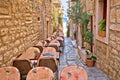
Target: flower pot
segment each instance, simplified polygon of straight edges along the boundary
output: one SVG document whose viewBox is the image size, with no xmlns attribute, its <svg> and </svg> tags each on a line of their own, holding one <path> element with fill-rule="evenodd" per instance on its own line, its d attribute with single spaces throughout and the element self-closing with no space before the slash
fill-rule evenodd
<svg viewBox="0 0 120 80">
<path fill-rule="evenodd" d="M 95 62 L 97 61 L 92 60 L 89 58 L 86 59 L 86 64 L 88 67 L 92 67 L 95 66 Z"/>
<path fill-rule="evenodd" d="M 99 29 L 98 34 L 100 37 L 106 37 L 106 31 L 100 31 Z"/>
</svg>

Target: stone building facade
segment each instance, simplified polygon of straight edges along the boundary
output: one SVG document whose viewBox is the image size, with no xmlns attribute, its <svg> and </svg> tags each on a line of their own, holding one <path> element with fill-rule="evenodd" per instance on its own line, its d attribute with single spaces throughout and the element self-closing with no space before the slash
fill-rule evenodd
<svg viewBox="0 0 120 80">
<path fill-rule="evenodd" d="M 47 38 L 47 34 L 52 33 L 51 29 L 48 33 L 45 34 L 42 34 L 48 29 L 49 30 L 46 26 L 47 22 L 46 16 L 50 21 L 50 16 L 51 14 L 50 9 L 49 11 L 51 4 L 50 6 L 50 1 L 52 0 L 0 0 L 0 66 L 4 66 L 11 65 L 12 60 L 18 55 L 25 52 L 25 50 L 31 46 L 35 45 L 39 40 L 43 40 L 43 35 L 46 35 L 45 36 L 45 38 Z M 51 27 L 51 22 L 48 22 L 49 27 Z M 44 4 L 44 1 L 46 1 L 46 4 Z M 48 7 L 49 9 L 47 9 Z"/>
<path fill-rule="evenodd" d="M 63 18 L 62 7 L 60 1 L 61 0 L 52 0 L 53 7 L 52 8 L 52 13 L 53 23 L 54 21 L 53 25 L 53 29 L 54 31 L 58 29 L 58 28 L 61 29 L 62 29 L 62 16 Z"/>
<path fill-rule="evenodd" d="M 92 16 L 91 23 L 92 21 L 92 26 L 90 26 L 94 29 L 92 30 L 94 34 L 94 41 L 93 50 L 94 54 L 95 56 L 96 54 L 97 58 L 96 66 L 102 70 L 109 76 L 110 80 L 116 80 L 120 79 L 120 1 L 118 0 L 80 0 L 82 4 L 85 4 L 84 9 L 84 11 L 86 11 Z M 99 28 L 98 24 L 101 18 L 101 13 L 103 17 L 105 15 L 106 17 L 106 37 L 102 37 L 98 35 L 98 26 Z M 106 4 L 106 9 L 104 10 L 104 9 L 102 11 L 102 9 L 105 5 L 102 5 L 105 3 Z M 103 14 L 104 11 L 106 12 L 106 14 L 106 16 L 104 12 L 104 14 Z"/>
</svg>

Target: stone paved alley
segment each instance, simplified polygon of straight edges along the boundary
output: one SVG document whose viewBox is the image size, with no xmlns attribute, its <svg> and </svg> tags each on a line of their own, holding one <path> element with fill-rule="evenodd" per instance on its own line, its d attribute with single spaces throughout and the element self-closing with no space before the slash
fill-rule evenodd
<svg viewBox="0 0 120 80">
<path fill-rule="evenodd" d="M 78 55 L 78 53 L 77 49 L 73 47 L 73 43 L 71 39 L 69 38 L 65 38 L 64 43 L 64 49 L 63 54 L 60 55 L 60 61 L 59 72 L 59 76 L 61 72 L 64 67 L 71 65 L 77 65 L 83 67 L 84 67 L 88 74 L 89 79 L 87 80 L 109 80 L 105 74 L 99 69 L 95 67 L 88 67 L 84 64 L 83 64 Z"/>
</svg>

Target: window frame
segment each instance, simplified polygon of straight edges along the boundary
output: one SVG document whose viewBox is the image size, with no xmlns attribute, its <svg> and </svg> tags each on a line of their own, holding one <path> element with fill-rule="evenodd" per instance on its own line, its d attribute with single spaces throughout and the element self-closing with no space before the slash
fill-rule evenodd
<svg viewBox="0 0 120 80">
<path fill-rule="evenodd" d="M 96 0 L 96 39 L 105 43 L 108 44 L 109 30 L 109 17 L 110 5 L 109 1 L 111 0 L 107 0 L 107 9 L 106 13 L 107 11 L 106 16 L 107 14 L 106 19 L 106 37 L 100 37 L 98 34 L 99 25 L 98 24 L 100 20 L 101 17 L 98 16 L 100 16 L 99 13 L 100 13 L 99 8 L 100 5 L 99 4 L 100 1 L 104 1 L 102 0 Z M 102 11 L 101 13 L 103 13 Z M 103 16 L 103 15 L 102 14 L 102 16 Z"/>
</svg>

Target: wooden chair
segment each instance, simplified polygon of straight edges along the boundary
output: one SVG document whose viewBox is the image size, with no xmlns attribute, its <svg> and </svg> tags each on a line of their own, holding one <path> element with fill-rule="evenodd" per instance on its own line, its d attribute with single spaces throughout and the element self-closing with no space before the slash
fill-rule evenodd
<svg viewBox="0 0 120 80">
<path fill-rule="evenodd" d="M 35 67 L 37 68 L 32 68 L 34 69 L 30 70 L 27 76 L 26 80 L 56 80 L 54 79 L 54 75 L 52 71 L 52 70 L 46 67 Z"/>
<path fill-rule="evenodd" d="M 26 51 L 26 53 L 31 54 L 33 54 L 36 50 L 39 54 L 40 53 L 40 49 L 36 47 L 29 47 Z"/>
<path fill-rule="evenodd" d="M 32 46 L 38 48 L 42 54 L 43 48 L 42 46 L 34 45 L 36 46 Z"/>
<path fill-rule="evenodd" d="M 39 41 L 36 45 L 37 46 L 43 46 L 43 42 Z"/>
<path fill-rule="evenodd" d="M 44 40 L 48 43 L 50 43 L 50 40 L 46 40 L 48 39 Z"/>
<path fill-rule="evenodd" d="M 43 58 L 39 59 L 38 66 L 44 66 L 50 68 L 53 72 L 54 74 L 56 72 L 58 68 L 57 69 L 57 65 L 55 59 L 51 57 L 47 58 Z"/>
<path fill-rule="evenodd" d="M 22 59 L 17 59 L 13 61 L 13 66 L 17 68 L 19 71 L 22 79 L 25 79 L 28 72 L 32 69 L 32 65 L 30 61 L 26 59 L 20 60 Z"/>
<path fill-rule="evenodd" d="M 51 41 L 46 39 L 44 42 L 43 46 L 46 47 L 49 45 L 50 42 Z"/>
<path fill-rule="evenodd" d="M 60 51 L 59 50 L 59 47 L 56 45 L 48 45 L 48 47 L 52 47 L 55 48 L 56 52 Z"/>
<path fill-rule="evenodd" d="M 0 80 L 20 80 L 20 74 L 17 68 L 10 66 L 8 67 L 1 67 L 0 70 Z"/>
<path fill-rule="evenodd" d="M 56 52 L 56 49 L 52 47 L 47 47 L 45 48 L 44 48 L 42 53 L 40 57 L 44 54 L 46 53 L 50 53 L 54 55 L 55 59 L 56 58 L 59 56 L 59 52 Z"/>
<path fill-rule="evenodd" d="M 88 78 L 86 70 L 84 68 L 77 66 L 67 66 L 69 67 L 65 67 L 62 71 L 60 75 L 60 80 L 88 80 Z"/>
<path fill-rule="evenodd" d="M 58 40 L 60 44 L 60 47 L 63 47 L 63 41 L 62 40 Z"/>
</svg>

